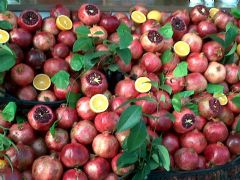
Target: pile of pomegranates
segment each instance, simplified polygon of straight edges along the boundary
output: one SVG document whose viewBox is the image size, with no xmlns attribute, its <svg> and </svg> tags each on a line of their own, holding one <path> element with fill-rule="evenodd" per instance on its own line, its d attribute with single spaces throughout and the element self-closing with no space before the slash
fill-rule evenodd
<svg viewBox="0 0 240 180">
<path fill-rule="evenodd" d="M 135 173 L 139 167 L 136 161 L 124 167 L 118 168 L 120 158 L 124 155 L 128 138 L 134 138 L 131 132 L 136 124 L 130 126 L 122 131 L 118 131 L 120 121 L 126 117 L 126 112 L 130 106 L 140 107 L 141 113 L 141 122 L 146 130 L 147 138 L 143 140 L 146 145 L 146 151 L 151 152 L 154 143 L 166 148 L 169 155 L 169 166 L 172 171 L 205 169 L 228 163 L 237 158 L 240 153 L 240 37 L 240 21 L 236 14 L 232 14 L 224 10 L 213 8 L 209 9 L 202 5 L 198 5 L 189 10 L 179 10 L 170 13 L 166 12 L 152 11 L 142 6 L 137 5 L 130 9 L 130 15 L 122 12 L 110 13 L 101 12 L 99 8 L 92 4 L 82 4 L 78 10 L 72 12 L 62 5 L 58 5 L 50 11 L 50 16 L 43 19 L 40 13 L 35 10 L 25 10 L 17 17 L 12 11 L 7 14 L 0 13 L 0 20 L 5 20 L 13 25 L 13 29 L 9 30 L 10 38 L 9 46 L 16 55 L 16 63 L 9 71 L 5 73 L 4 82 L 1 86 L 8 92 L 22 100 L 38 100 L 39 104 L 29 109 L 27 114 L 22 114 L 24 122 L 18 123 L 16 119 L 8 122 L 0 112 L 0 134 L 16 144 L 0 152 L 0 175 L 8 179 L 33 179 L 37 180 L 58 179 L 68 180 L 73 179 L 80 179 L 117 180 L 119 176 Z M 43 73 L 53 78 L 58 72 L 66 72 L 69 76 L 66 88 L 59 88 L 54 82 L 47 90 L 37 91 L 32 84 L 35 75 Z M 103 112 L 94 112 L 90 106 L 91 98 L 98 93 L 107 97 L 109 104 L 108 108 Z M 73 24 L 72 30 L 60 30 L 56 25 L 56 18 L 61 15 L 69 17 Z M 150 79 L 151 89 L 145 93 L 136 89 L 135 81 L 141 77 Z M 57 100 L 67 100 L 67 104 L 63 104 L 59 107 L 53 108 L 40 102 L 51 102 Z M 71 100 L 74 106 L 69 105 L 69 92 L 81 96 Z M 134 18 L 133 12 L 142 15 Z M 150 170 L 162 169 L 160 165 Z M 121 37 L 121 33 L 125 35 L 125 39 Z M 182 45 L 177 47 L 179 41 Z M 10 164 L 14 167 L 12 172 Z M 66 78 L 62 76 L 58 80 Z M 125 43 L 130 39 L 129 44 Z"/>
</svg>

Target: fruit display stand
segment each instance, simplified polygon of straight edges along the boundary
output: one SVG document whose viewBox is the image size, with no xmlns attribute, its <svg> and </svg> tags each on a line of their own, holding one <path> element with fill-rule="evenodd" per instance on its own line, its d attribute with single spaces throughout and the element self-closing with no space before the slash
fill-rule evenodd
<svg viewBox="0 0 240 180">
<path fill-rule="evenodd" d="M 127 179 L 140 180 L 144 179 L 175 180 L 217 180 L 240 179 L 240 35 L 240 11 L 235 4 L 232 8 L 221 1 L 215 1 L 215 7 L 209 4 L 200 5 L 195 1 L 153 0 L 147 1 L 115 1 L 105 0 L 88 3 L 76 0 L 20 0 L 2 1 L 0 3 L 0 58 L 2 57 L 0 65 L 0 178 L 7 179 L 64 180 L 77 179 L 122 180 Z"/>
</svg>

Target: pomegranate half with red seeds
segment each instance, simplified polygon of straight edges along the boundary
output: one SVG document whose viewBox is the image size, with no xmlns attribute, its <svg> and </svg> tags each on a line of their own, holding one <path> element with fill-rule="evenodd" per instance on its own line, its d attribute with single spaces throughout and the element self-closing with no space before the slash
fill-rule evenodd
<svg viewBox="0 0 240 180">
<path fill-rule="evenodd" d="M 207 6 L 201 5 L 196 5 L 190 12 L 190 17 L 192 22 L 195 24 L 199 23 L 199 22 L 207 19 L 209 15 L 209 12 L 207 8 L 205 7 Z"/>
<path fill-rule="evenodd" d="M 207 119 L 215 118 L 216 117 L 221 113 L 222 107 L 220 103 L 217 99 L 212 97 L 206 98 L 203 97 L 198 103 L 199 114 L 203 117 Z"/>
<path fill-rule="evenodd" d="M 155 52 L 160 51 L 163 46 L 163 37 L 159 32 L 154 30 L 149 30 L 151 31 L 148 31 L 141 36 L 140 41 L 142 46 L 145 51 L 151 52 Z"/>
<path fill-rule="evenodd" d="M 55 116 L 51 108 L 45 105 L 41 105 L 41 104 L 39 105 L 35 105 L 28 113 L 28 121 L 29 123 L 33 128 L 34 129 L 38 131 L 45 131 L 49 130 L 50 127 L 53 123 L 55 119 Z"/>
<path fill-rule="evenodd" d="M 135 98 L 138 94 L 139 93 L 135 90 L 135 86 L 134 81 L 128 78 L 124 78 L 126 79 L 119 81 L 115 87 L 115 95 L 126 98 L 127 99 Z"/>
<path fill-rule="evenodd" d="M 78 16 L 80 20 L 81 21 L 85 24 L 90 26 L 94 24 L 97 24 L 100 20 L 100 15 L 101 13 L 98 7 L 92 4 L 86 4 L 86 3 L 81 5 L 78 11 Z"/>
<path fill-rule="evenodd" d="M 83 97 L 79 99 L 76 106 L 77 111 L 78 115 L 79 116 L 84 120 L 93 120 L 96 115 L 97 114 L 93 112 L 90 108 L 90 103 L 89 105 L 90 99 L 89 97 Z"/>
<path fill-rule="evenodd" d="M 174 33 L 173 35 L 173 39 L 176 41 L 180 40 L 187 31 L 187 26 L 183 19 L 182 19 L 178 17 L 173 17 L 175 16 L 172 17 L 168 20 L 171 24 L 173 28 Z"/>
<path fill-rule="evenodd" d="M 187 9 L 183 9 L 181 10 L 177 10 L 172 13 L 173 18 L 174 17 L 177 17 L 181 19 L 185 22 L 186 26 L 188 26 L 190 22 L 190 18 L 189 13 Z"/>
<path fill-rule="evenodd" d="M 151 30 L 153 30 L 158 31 L 158 30 L 160 27 L 159 21 L 158 23 L 157 21 L 152 19 L 148 19 L 147 21 L 142 24 L 141 23 L 140 30 L 140 34 L 143 34 Z"/>
<path fill-rule="evenodd" d="M 19 17 L 18 18 L 18 25 L 22 28 L 28 31 L 33 32 L 41 28 L 42 24 L 42 18 L 40 14 L 35 10 L 28 9 L 30 10 L 26 10 L 21 12 Z"/>
</svg>

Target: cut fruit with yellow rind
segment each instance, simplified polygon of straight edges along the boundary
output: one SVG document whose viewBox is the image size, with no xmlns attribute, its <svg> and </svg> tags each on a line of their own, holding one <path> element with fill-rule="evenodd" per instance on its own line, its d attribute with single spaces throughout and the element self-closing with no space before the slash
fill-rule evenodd
<svg viewBox="0 0 240 180">
<path fill-rule="evenodd" d="M 0 29 L 0 43 L 5 43 L 9 41 L 9 33 L 7 31 Z"/>
<path fill-rule="evenodd" d="M 175 43 L 174 46 L 174 51 L 178 56 L 183 57 L 187 56 L 190 52 L 190 48 L 189 44 L 185 43 L 187 42 L 181 41 L 179 41 Z"/>
<path fill-rule="evenodd" d="M 109 103 L 108 99 L 105 95 L 101 94 L 97 94 L 93 96 L 92 96 L 90 100 L 90 108 L 92 111 L 96 113 L 100 113 L 106 111 L 108 109 Z"/>
<path fill-rule="evenodd" d="M 156 10 L 154 10 L 150 11 L 147 15 L 147 19 L 153 19 L 159 22 L 161 21 L 161 13 L 160 12 Z"/>
<path fill-rule="evenodd" d="M 238 44 L 237 47 L 237 53 L 240 57 L 240 44 Z"/>
<path fill-rule="evenodd" d="M 226 95 L 222 93 L 216 93 L 212 96 L 217 99 L 221 105 L 226 105 L 228 103 L 228 99 Z"/>
<path fill-rule="evenodd" d="M 135 82 L 135 88 L 138 92 L 143 93 L 150 91 L 151 87 L 152 87 L 151 80 L 149 78 L 145 77 L 139 77 Z"/>
<path fill-rule="evenodd" d="M 131 19 L 136 23 L 140 24 L 145 22 L 146 21 L 146 17 L 142 12 L 138 11 L 133 11 L 131 15 Z"/>
<path fill-rule="evenodd" d="M 4 160 L 0 159 L 0 170 L 3 169 L 5 169 L 7 166 L 7 162 Z"/>
<path fill-rule="evenodd" d="M 40 91 L 47 90 L 51 85 L 51 80 L 49 76 L 45 74 L 39 74 L 35 76 L 33 80 L 33 85 L 36 89 Z"/>
<path fill-rule="evenodd" d="M 218 8 L 212 8 L 209 10 L 209 14 L 212 19 L 219 10 Z"/>
<path fill-rule="evenodd" d="M 56 27 L 57 25 L 58 29 L 63 30 L 71 30 L 73 26 L 73 24 L 71 20 L 68 16 L 62 15 L 61 15 L 57 17 L 56 22 Z"/>
</svg>

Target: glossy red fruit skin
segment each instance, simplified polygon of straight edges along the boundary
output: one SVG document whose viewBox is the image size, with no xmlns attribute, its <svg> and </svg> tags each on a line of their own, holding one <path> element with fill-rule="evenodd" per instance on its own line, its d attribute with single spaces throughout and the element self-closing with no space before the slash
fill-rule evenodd
<svg viewBox="0 0 240 180">
<path fill-rule="evenodd" d="M 219 118 L 220 121 L 224 122 L 227 126 L 231 126 L 233 124 L 234 118 L 234 114 L 227 106 L 223 106 L 221 111 L 219 115 L 216 117 Z"/>
<path fill-rule="evenodd" d="M 154 94 L 159 104 L 159 108 L 161 109 L 170 110 L 172 107 L 171 99 L 168 93 L 162 90 L 155 92 Z M 162 100 L 165 99 L 165 101 Z"/>
<path fill-rule="evenodd" d="M 236 96 L 237 96 L 237 93 L 232 93 L 227 96 L 228 100 L 228 102 L 227 107 L 234 113 L 240 113 L 240 107 L 236 106 L 236 104 L 233 104 L 235 103 L 231 100 Z"/>
<path fill-rule="evenodd" d="M 140 11 L 141 12 L 146 16 L 148 12 L 148 10 L 144 5 L 140 4 L 138 4 L 134 5 L 134 6 L 130 8 L 129 13 L 132 13 L 134 11 Z"/>
<path fill-rule="evenodd" d="M 142 66 L 147 72 L 151 73 L 159 71 L 162 65 L 161 60 L 155 53 L 148 52 L 144 54 L 143 55 L 140 61 L 140 66 Z"/>
<path fill-rule="evenodd" d="M 173 57 L 169 62 L 165 63 L 163 62 L 162 66 L 162 70 L 165 72 L 173 71 L 177 65 L 180 61 L 179 57 L 175 54 L 174 53 Z"/>
<path fill-rule="evenodd" d="M 59 44 L 55 44 L 55 46 L 53 48 L 52 52 L 52 56 L 55 58 L 62 58 L 62 59 L 66 58 L 69 54 L 70 50 L 67 45 L 66 45 L 62 43 L 57 43 Z"/>
<path fill-rule="evenodd" d="M 136 98 L 141 98 L 146 97 L 153 98 L 151 99 L 155 100 L 155 102 L 151 102 L 146 100 L 140 100 L 135 103 L 137 105 L 141 106 L 142 108 L 142 112 L 147 114 L 151 114 L 155 112 L 157 108 L 157 101 L 155 97 L 154 98 L 153 94 L 147 93 L 143 93 L 139 94 Z"/>
<path fill-rule="evenodd" d="M 85 24 L 91 26 L 89 25 L 97 24 L 100 20 L 100 13 L 101 15 L 99 8 L 92 4 L 87 4 L 85 3 L 81 5 L 78 11 L 78 16 L 80 20 L 81 21 Z M 97 11 L 96 14 L 92 15 L 89 15 L 86 8 L 90 6 L 92 7 L 96 10 L 94 11 Z"/>
<path fill-rule="evenodd" d="M 119 108 L 118 107 L 122 104 L 128 100 L 124 97 L 113 97 L 110 102 L 110 107 L 111 111 L 113 111 L 117 113 L 119 115 L 121 115 L 122 112 L 129 107 L 129 104 L 128 104 L 125 106 L 123 106 Z"/>
<path fill-rule="evenodd" d="M 96 113 L 95 113 L 90 109 L 90 105 L 89 104 L 90 98 L 88 97 L 83 97 L 79 99 L 76 106 L 77 111 L 78 115 L 79 116 L 84 120 L 93 120 L 96 115 Z"/>
<path fill-rule="evenodd" d="M 239 66 L 238 66 L 235 64 L 227 64 L 225 65 L 226 71 L 226 79 L 225 79 L 227 83 L 231 84 L 235 84 L 235 83 L 239 82 L 238 74 L 240 70 Z"/>
<path fill-rule="evenodd" d="M 71 13 L 69 9 L 61 4 L 57 4 L 56 6 L 52 8 L 50 12 L 50 16 L 53 17 L 57 18 L 58 16 L 63 15 L 70 17 L 70 13 Z"/>
<path fill-rule="evenodd" d="M 132 59 L 137 61 L 142 55 L 143 53 L 143 49 L 141 44 L 139 40 L 137 39 L 135 39 L 135 41 L 134 39 L 128 47 L 130 50 L 132 55 Z"/>
<path fill-rule="evenodd" d="M 85 173 L 79 169 L 70 169 L 66 171 L 65 171 L 63 175 L 62 180 L 77 180 L 75 179 L 84 180 L 88 180 L 88 179 Z"/>
<path fill-rule="evenodd" d="M 108 88 L 108 84 L 106 78 L 104 74 L 97 70 L 90 70 L 83 74 L 83 76 L 81 78 L 81 89 L 85 96 L 86 95 L 87 97 L 91 97 L 96 94 L 103 94 Z M 94 80 L 97 79 L 97 81 Z M 95 78 L 92 78 L 93 77 Z"/>
<path fill-rule="evenodd" d="M 165 77 L 166 77 L 166 81 L 165 83 L 170 86 L 171 86 L 172 90 L 172 93 L 175 94 L 183 90 L 185 86 L 185 78 L 183 77 L 174 77 L 173 72 L 168 72 L 170 73 L 167 73 Z"/>
<path fill-rule="evenodd" d="M 29 66 L 23 63 L 22 63 L 15 65 L 11 70 L 11 77 L 14 82 L 18 85 L 22 86 L 26 86 L 32 83 L 34 77 L 34 73 L 33 69 Z"/>
<path fill-rule="evenodd" d="M 35 105 L 28 113 L 27 117 L 28 119 L 29 124 L 33 127 L 32 128 L 38 131 L 45 131 L 49 130 L 49 129 L 54 121 L 55 119 L 55 115 L 51 108 L 45 105 Z M 35 115 L 34 114 L 36 110 L 37 109 L 39 108 L 42 107 L 46 108 L 49 113 L 50 115 L 51 113 L 51 118 L 47 121 L 49 122 L 41 122 L 35 119 Z"/>
<path fill-rule="evenodd" d="M 9 46 L 14 53 L 15 53 L 16 57 L 16 64 L 17 64 L 23 61 L 24 57 L 24 55 L 23 51 L 20 46 L 15 43 L 9 43 Z"/>
<path fill-rule="evenodd" d="M 68 71 L 69 67 L 66 61 L 62 59 L 58 58 L 51 58 L 47 60 L 46 60 L 43 66 L 43 69 L 44 73 L 51 77 L 61 70 Z"/>
<path fill-rule="evenodd" d="M 158 23 L 157 21 L 152 19 L 148 19 L 147 21 L 142 24 L 141 23 L 140 30 L 140 34 L 143 34 L 151 30 L 153 30 L 157 31 L 160 27 L 159 21 Z"/>
<path fill-rule="evenodd" d="M 137 78 L 143 76 L 143 75 L 145 71 L 143 67 L 138 64 L 133 66 L 132 67 L 132 68 L 130 72 L 130 76 L 132 77 L 136 77 Z"/>
<path fill-rule="evenodd" d="M 195 130 L 188 132 L 185 134 L 181 135 L 180 140 L 182 148 L 183 147 L 188 148 L 193 148 L 199 155 L 204 150 L 207 145 L 207 141 L 203 133 L 195 129 Z"/>
<path fill-rule="evenodd" d="M 61 159 L 61 161 L 64 165 L 65 166 L 69 168 L 77 166 L 81 166 L 85 164 L 88 160 L 89 158 L 89 154 L 88 149 L 84 146 L 78 143 L 72 143 L 65 145 L 61 151 L 60 155 Z"/>
<path fill-rule="evenodd" d="M 199 159 L 197 169 L 206 169 L 207 168 L 206 163 L 206 158 L 204 156 L 200 155 L 199 154 Z"/>
<path fill-rule="evenodd" d="M 44 155 L 47 154 L 48 150 L 47 146 L 43 138 L 40 137 L 40 138 L 34 140 L 34 141 L 31 145 L 32 148 L 36 157 L 39 157 Z"/>
<path fill-rule="evenodd" d="M 20 89 L 19 90 L 17 94 L 18 98 L 21 100 L 32 101 L 36 99 L 37 97 L 37 92 L 35 88 L 33 86 L 29 85 L 24 87 L 23 87 Z"/>
<path fill-rule="evenodd" d="M 15 147 L 11 147 L 6 151 L 6 155 L 8 155 L 10 159 L 13 166 L 20 171 L 26 170 L 30 168 L 34 160 L 34 154 L 33 149 L 29 146 L 21 144 L 18 144 L 16 150 Z"/>
<path fill-rule="evenodd" d="M 37 69 L 37 70 L 41 69 L 43 64 L 46 60 L 46 56 L 44 52 L 38 49 L 32 49 L 29 51 L 28 52 L 25 60 L 26 64 L 27 64 L 33 68 L 33 69 Z"/>
<path fill-rule="evenodd" d="M 135 98 L 138 94 L 138 93 L 135 89 L 134 81 L 128 78 L 125 78 L 125 79 L 118 82 L 115 88 L 115 94 L 118 96 L 128 99 Z"/>
<path fill-rule="evenodd" d="M 188 26 L 190 22 L 190 18 L 189 13 L 187 9 L 183 9 L 181 10 L 177 10 L 172 13 L 172 16 L 175 17 L 179 17 L 180 18 L 185 22 L 186 26 Z"/>
<path fill-rule="evenodd" d="M 69 107 L 65 105 L 62 105 L 56 109 L 56 116 L 59 121 L 58 122 L 58 127 L 60 128 L 67 129 L 71 128 L 74 123 L 78 121 L 78 117 L 77 110 L 73 108 Z"/>
<path fill-rule="evenodd" d="M 208 60 L 206 56 L 205 57 L 204 53 L 192 52 L 194 53 L 189 54 L 187 58 L 188 68 L 188 70 L 192 72 L 201 73 L 205 72 L 208 66 Z"/>
<path fill-rule="evenodd" d="M 168 111 L 164 110 L 160 110 L 159 112 L 156 112 L 151 115 L 158 118 L 156 119 L 149 118 L 149 124 L 151 128 L 152 129 L 158 131 L 167 131 L 171 128 L 173 124 L 171 120 L 168 115 Z"/>
<path fill-rule="evenodd" d="M 33 179 L 32 175 L 31 170 L 25 170 L 27 171 L 23 171 L 22 174 L 22 178 L 25 180 L 25 179 L 28 180 L 33 180 Z"/>
<path fill-rule="evenodd" d="M 18 124 L 14 124 L 10 127 L 9 131 L 9 135 L 10 139 L 14 141 L 14 142 L 18 144 L 18 143 L 22 143 L 26 145 L 30 145 L 36 138 L 35 133 L 33 129 L 28 122 L 23 122 L 25 123 Z"/>
<path fill-rule="evenodd" d="M 205 126 L 203 130 L 203 132 L 208 142 L 212 143 L 223 142 L 227 139 L 228 135 L 229 135 L 228 130 L 226 126 L 223 122 L 214 122 L 210 121 L 212 122 L 208 122 Z"/>
<path fill-rule="evenodd" d="M 111 166 L 114 173 L 120 176 L 121 176 L 125 175 L 129 173 L 134 169 L 134 165 L 130 165 L 126 167 L 122 168 L 118 168 L 117 164 L 118 160 L 121 156 L 123 153 L 120 153 L 118 154 L 114 157 L 113 158 L 111 162 Z"/>
<path fill-rule="evenodd" d="M 102 16 L 100 20 L 99 25 L 104 27 L 106 29 L 108 33 L 112 33 L 116 31 L 116 30 L 120 24 L 119 20 L 115 17 L 117 16 L 111 15 L 105 15 L 103 16 Z"/>
<path fill-rule="evenodd" d="M 119 117 L 117 113 L 113 112 L 104 112 L 100 113 L 95 117 L 94 124 L 97 130 L 102 133 L 103 132 L 105 131 L 110 132 L 114 132 L 116 129 L 117 124 L 119 120 Z"/>
<path fill-rule="evenodd" d="M 173 133 L 169 132 L 165 133 L 167 134 L 164 134 L 162 141 L 162 143 L 167 149 L 170 154 L 174 154 L 180 147 L 180 142 L 178 136 Z"/>
<path fill-rule="evenodd" d="M 4 170 L 0 169 L 0 176 L 5 180 L 22 180 L 22 176 L 20 172 L 16 169 L 14 168 L 12 172 L 12 169 L 9 167 L 5 169 Z"/>
<path fill-rule="evenodd" d="M 57 159 L 53 157 L 47 155 L 37 158 L 34 162 L 32 168 L 32 175 L 35 180 L 47 180 L 51 179 L 60 180 L 62 176 L 63 172 L 63 167 L 60 161 Z"/>
<path fill-rule="evenodd" d="M 219 61 L 223 58 L 224 54 L 224 50 L 222 46 L 218 42 L 214 41 L 210 41 L 203 44 L 203 46 L 202 51 L 208 59 L 210 61 Z"/>
<path fill-rule="evenodd" d="M 200 52 L 202 48 L 202 44 L 203 44 L 202 40 L 200 36 L 193 32 L 189 32 L 189 33 L 184 34 L 182 38 L 182 41 L 187 42 L 185 43 L 189 44 L 190 48 L 190 50 L 192 53 L 196 52 Z"/>
<path fill-rule="evenodd" d="M 105 180 L 118 180 L 118 176 L 114 173 L 109 173 L 107 177 L 106 176 Z"/>
<path fill-rule="evenodd" d="M 144 50 L 148 52 L 156 52 L 160 51 L 163 46 L 164 42 L 163 41 L 163 37 L 158 32 L 154 30 L 149 30 L 151 31 L 148 31 L 143 34 L 142 35 L 140 39 L 141 44 Z M 150 33 L 154 33 L 158 34 L 159 40 L 159 42 L 152 42 L 149 38 L 150 34 L 149 36 Z"/>
<path fill-rule="evenodd" d="M 239 147 L 240 141 L 240 134 L 238 133 L 231 133 L 228 138 L 226 142 L 226 144 L 229 149 L 229 150 L 232 154 L 239 155 L 240 153 L 240 145 Z"/>
<path fill-rule="evenodd" d="M 98 134 L 94 139 L 92 145 L 93 150 L 95 154 L 101 157 L 106 158 L 113 158 L 118 152 L 119 148 L 119 144 L 115 136 L 112 135 L 107 133 Z"/>
<path fill-rule="evenodd" d="M 59 128 L 55 128 L 55 132 L 53 136 L 50 131 L 47 132 L 45 136 L 45 140 L 47 147 L 51 150 L 57 151 L 57 152 L 61 151 L 62 148 L 67 144 L 69 140 L 69 136 L 67 131 L 63 129 Z"/>
<path fill-rule="evenodd" d="M 54 93 L 50 90 L 44 90 L 46 91 L 41 91 L 37 98 L 39 100 L 37 101 L 46 102 L 52 102 L 56 101 L 57 98 L 56 97 Z"/>
<path fill-rule="evenodd" d="M 11 25 L 12 23 L 13 28 L 16 28 L 17 26 L 17 18 L 18 18 L 16 14 L 14 12 L 10 11 L 6 11 L 8 10 L 5 11 L 1 13 L 0 14 L 0 21 L 4 21 L 2 20 L 8 21 Z"/>
<path fill-rule="evenodd" d="M 96 157 L 92 159 L 85 164 L 83 168 L 84 168 L 84 171 L 87 175 L 89 179 L 94 180 L 104 180 L 110 172 L 110 166 L 109 162 L 105 159 L 101 157 Z"/>
<path fill-rule="evenodd" d="M 124 141 L 126 137 L 128 137 L 130 133 L 130 130 L 129 129 L 121 132 L 116 132 L 115 135 L 117 139 L 121 146 L 122 146 Z"/>
<path fill-rule="evenodd" d="M 174 111 L 173 114 L 175 118 L 175 120 L 173 124 L 174 130 L 178 133 L 183 134 L 192 130 L 195 128 L 195 115 L 190 109 L 186 108 L 185 108 L 180 111 L 181 112 Z M 192 120 L 191 122 L 185 122 L 186 124 L 186 126 L 183 125 L 183 117 L 186 115 L 191 115 L 193 119 Z"/>
<path fill-rule="evenodd" d="M 59 32 L 59 30 L 56 25 L 56 18 L 52 17 L 47 17 L 43 19 L 42 30 L 42 31 L 52 33 L 50 34 L 57 35 Z"/>
<path fill-rule="evenodd" d="M 193 90 L 195 94 L 196 93 L 199 93 L 204 91 L 207 87 L 207 81 L 205 77 L 200 73 L 190 73 L 185 77 L 186 85 L 186 90 Z"/>
<path fill-rule="evenodd" d="M 206 147 L 204 151 L 204 155 L 206 159 L 209 164 L 214 166 L 217 165 L 223 165 L 227 163 L 230 159 L 230 153 L 227 147 L 221 143 L 213 143 L 215 144 L 210 144 Z"/>
<path fill-rule="evenodd" d="M 212 83 L 221 83 L 225 80 L 226 74 L 226 70 L 224 66 L 224 65 L 221 64 L 217 62 L 210 62 L 207 69 L 204 74 L 204 75 L 209 82 Z"/>
<path fill-rule="evenodd" d="M 192 10 L 191 9 L 189 16 L 190 14 L 191 21 L 195 24 L 199 23 L 199 22 L 207 19 L 209 15 L 209 11 L 207 10 L 206 6 L 202 5 L 198 5 L 194 6 Z"/>
<path fill-rule="evenodd" d="M 71 49 L 73 45 L 76 40 L 76 35 L 71 31 L 61 31 L 58 35 L 58 42 L 62 43 L 70 47 Z"/>
<path fill-rule="evenodd" d="M 221 10 L 217 12 L 213 18 L 213 20 L 217 27 L 222 30 L 225 30 L 226 26 L 229 22 L 233 22 L 234 21 L 234 17 L 228 13 Z"/>
<path fill-rule="evenodd" d="M 22 28 L 26 30 L 31 32 L 35 32 L 37 30 L 41 28 L 42 24 L 42 18 L 40 14 L 35 10 L 27 9 L 29 10 L 22 11 L 19 16 L 18 19 L 18 25 Z M 24 21 L 24 15 L 26 15 L 26 13 L 31 13 L 29 12 L 36 14 L 34 15 L 38 15 L 37 16 L 38 21 L 33 25 L 30 25 L 25 22 Z"/>
<path fill-rule="evenodd" d="M 174 159 L 176 166 L 182 170 L 193 170 L 197 168 L 198 164 L 198 155 L 195 151 L 194 149 L 190 148 L 182 148 L 178 150 L 177 150 L 174 155 Z"/>
<path fill-rule="evenodd" d="M 48 32 L 38 32 L 34 35 L 33 40 L 34 47 L 43 51 L 47 51 L 51 49 L 55 44 L 56 43 L 54 35 Z"/>
<path fill-rule="evenodd" d="M 172 46 L 173 48 L 174 42 L 172 38 L 169 39 L 163 39 L 163 46 L 160 51 L 161 52 L 163 52 L 169 49 L 171 49 Z"/>
<path fill-rule="evenodd" d="M 218 32 L 217 29 L 216 25 L 212 22 L 208 20 L 203 20 L 205 21 L 201 21 L 197 26 L 197 31 L 200 37 L 202 37 L 202 38 L 208 35 L 217 33 Z"/>
<path fill-rule="evenodd" d="M 205 125 L 207 121 L 205 118 L 199 115 L 200 116 L 196 116 L 195 123 L 195 125 L 196 129 L 201 130 L 202 130 Z"/>
<path fill-rule="evenodd" d="M 15 43 L 21 47 L 21 48 L 25 48 L 30 46 L 32 43 L 32 38 L 33 38 L 30 32 L 27 31 L 21 28 L 14 28 L 10 33 L 11 42 L 14 43 Z"/>
<path fill-rule="evenodd" d="M 76 141 L 82 144 L 91 144 L 93 140 L 96 136 L 97 135 L 97 131 L 92 122 L 87 120 L 82 120 L 84 121 L 80 121 L 76 124 L 75 124 L 71 130 L 71 139 Z"/>
<path fill-rule="evenodd" d="M 119 67 L 120 71 L 127 73 L 131 71 L 132 66 L 132 62 L 131 62 L 128 64 L 125 63 L 119 56 L 115 56 L 115 59 L 116 63 Z"/>
</svg>

